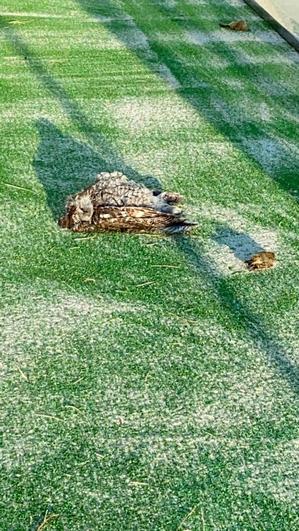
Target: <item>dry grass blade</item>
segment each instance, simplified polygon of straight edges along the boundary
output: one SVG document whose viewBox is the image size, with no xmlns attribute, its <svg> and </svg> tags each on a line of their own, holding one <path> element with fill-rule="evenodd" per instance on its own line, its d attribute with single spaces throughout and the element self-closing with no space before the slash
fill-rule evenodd
<svg viewBox="0 0 299 531">
<path fill-rule="evenodd" d="M 16 366 L 17 369 L 24 380 L 28 382 L 29 381 L 27 376 L 26 375 L 19 366 Z"/>
<path fill-rule="evenodd" d="M 95 235 L 89 235 L 91 236 L 78 237 L 74 238 L 74 241 L 82 242 L 88 240 L 93 239 L 97 236 Z"/>
<path fill-rule="evenodd" d="M 4 185 L 8 187 L 21 190 L 26 191 L 30 191 L 28 192 L 34 193 L 34 191 L 25 187 L 20 186 L 18 185 L 14 185 L 10 183 L 4 182 L 3 183 Z"/>
<path fill-rule="evenodd" d="M 185 523 L 196 510 L 198 506 L 199 505 L 195 505 L 190 511 L 182 520 L 177 529 L 177 531 L 181 530 L 183 526 Z"/>
<path fill-rule="evenodd" d="M 134 287 L 141 287 L 149 285 L 156 284 L 156 282 L 154 281 L 149 281 L 139 284 L 138 284 Z"/>
<path fill-rule="evenodd" d="M 48 512 L 46 512 L 42 522 L 40 523 L 36 529 L 36 531 L 41 531 L 53 520 L 59 517 L 59 514 L 48 514 Z"/>
</svg>

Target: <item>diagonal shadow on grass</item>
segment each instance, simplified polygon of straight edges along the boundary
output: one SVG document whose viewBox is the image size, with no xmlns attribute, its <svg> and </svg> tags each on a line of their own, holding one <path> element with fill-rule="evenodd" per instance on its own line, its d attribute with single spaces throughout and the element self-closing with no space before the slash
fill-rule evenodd
<svg viewBox="0 0 299 531">
<path fill-rule="evenodd" d="M 95 151 L 87 143 L 81 142 L 64 133 L 47 119 L 41 119 L 36 122 L 36 126 L 39 133 L 39 140 L 38 147 L 33 162 L 34 169 L 39 180 L 42 184 L 47 195 L 47 202 L 49 207 L 52 212 L 54 219 L 57 219 L 63 210 L 65 202 L 67 196 L 73 194 L 91 182 L 94 176 L 100 169 L 109 170 L 109 163 L 105 158 Z"/>
<path fill-rule="evenodd" d="M 221 245 L 229 247 L 234 254 L 239 260 L 243 261 L 247 260 L 251 256 L 255 254 L 265 250 L 265 249 L 252 238 L 249 235 L 242 232 L 238 232 L 232 228 L 228 226 L 222 224 L 218 224 L 216 228 L 215 232 L 213 236 L 214 241 Z"/>
<path fill-rule="evenodd" d="M 269 333 L 260 316 L 254 315 L 240 299 L 235 289 L 228 283 L 226 279 L 219 276 L 212 266 L 198 242 L 190 237 L 172 237 L 179 250 L 202 278 L 226 312 L 228 317 L 239 327 L 249 342 L 264 352 L 268 360 L 291 386 L 294 391 L 299 392 L 299 372 L 295 364 L 291 362 L 285 348 Z M 37 125 L 41 139 L 34 163 L 35 169 L 38 177 L 48 192 L 48 201 L 51 201 L 50 207 L 53 212 L 57 211 L 57 215 L 61 210 L 62 206 L 61 202 L 68 193 L 78 190 L 84 176 L 87 182 L 90 175 L 107 162 L 86 144 L 78 142 L 70 136 L 64 134 L 47 120 L 40 120 Z M 242 260 L 249 257 L 245 253 L 253 254 L 262 250 L 262 247 L 249 236 L 245 234 L 241 234 L 220 225 L 216 231 L 214 239 L 230 246 L 238 258 Z M 231 242 L 232 238 L 241 242 L 241 248 L 233 248 Z M 62 172 L 64 177 L 62 185 L 58 184 Z M 65 193 L 61 194 L 62 188 Z"/>
<path fill-rule="evenodd" d="M 224 310 L 227 314 L 228 319 L 232 319 L 234 323 L 245 335 L 247 339 L 251 343 L 264 352 L 269 362 L 275 367 L 278 372 L 289 384 L 295 393 L 299 393 L 299 370 L 296 364 L 289 360 L 289 355 L 285 348 L 281 344 L 272 334 L 267 331 L 267 327 L 260 315 L 255 315 L 245 302 L 242 301 L 238 295 L 237 291 L 228 280 L 218 275 L 201 247 L 199 242 L 187 237 L 176 237 L 176 243 L 177 247 L 184 255 L 195 270 L 205 281 L 208 287 L 218 300 Z"/>
<path fill-rule="evenodd" d="M 90 143 L 78 140 L 70 135 L 63 132 L 51 122 L 46 119 L 41 119 L 36 122 L 36 126 L 39 133 L 39 144 L 33 162 L 36 174 L 39 180 L 42 184 L 47 194 L 47 202 L 55 220 L 60 216 L 64 208 L 65 201 L 67 197 L 93 182 L 96 174 L 100 171 L 112 171 L 118 168 L 137 180 L 142 180 L 142 177 L 126 165 L 118 154 L 109 147 L 106 151 L 104 147 L 97 150 Z M 145 182 L 150 179 L 144 179 Z"/>
<path fill-rule="evenodd" d="M 165 65 L 179 85 L 176 92 L 197 110 L 203 117 L 240 150 L 261 167 L 266 174 L 297 200 L 299 185 L 298 181 L 299 165 L 298 154 L 290 148 L 288 142 L 296 140 L 296 125 L 288 119 L 286 128 L 286 112 L 292 117 L 298 108 L 298 101 L 295 86 L 294 92 L 283 96 L 271 96 L 261 83 L 271 81 L 265 72 L 265 66 L 255 61 L 260 48 L 268 58 L 270 65 L 274 46 L 255 32 L 252 47 L 252 64 L 246 57 L 246 51 L 241 46 L 238 50 L 230 41 L 205 41 L 206 36 L 205 29 L 216 31 L 220 29 L 216 20 L 212 26 L 208 19 L 210 14 L 213 19 L 216 11 L 221 13 L 229 7 L 205 4 L 202 12 L 200 5 L 179 4 L 170 8 L 168 4 L 155 0 L 146 3 L 147 17 L 144 17 L 144 2 L 107 0 L 100 2 L 88 0 L 77 0 L 78 5 L 94 19 L 105 23 L 105 27 L 121 41 L 150 69 L 165 79 L 159 65 Z M 282 75 L 296 77 L 296 63 L 284 55 L 289 48 L 282 40 L 281 59 L 281 68 L 286 67 L 286 72 Z M 262 107 L 257 106 L 255 116 L 250 107 L 250 102 L 242 101 L 243 93 L 247 91 Z M 271 116 L 273 101 L 275 105 L 275 119 L 261 117 L 264 111 Z M 238 17 L 238 7 L 229 6 L 231 18 Z M 139 45 L 129 36 L 131 32 L 141 35 Z M 184 37 L 189 34 L 195 36 L 195 43 Z M 281 74 L 276 72 L 275 83 L 279 85 Z M 159 38 L 159 31 L 164 29 L 166 38 Z M 230 86 L 227 82 L 228 78 L 233 82 Z M 171 37 L 177 35 L 176 40 Z"/>
<path fill-rule="evenodd" d="M 100 171 L 121 171 L 134 180 L 142 183 L 151 188 L 162 189 L 160 182 L 154 177 L 150 175 L 142 175 L 126 163 L 121 155 L 111 144 L 101 131 L 101 125 L 95 125 L 85 114 L 77 103 L 71 99 L 61 84 L 48 72 L 46 68 L 36 55 L 32 54 L 29 47 L 13 28 L 9 26 L 4 18 L 0 16 L 0 27 L 4 31 L 5 37 L 19 55 L 25 59 L 29 68 L 43 86 L 60 104 L 66 115 L 86 140 L 81 142 L 77 141 L 59 130 L 56 126 L 46 119 L 42 119 L 37 122 L 37 126 L 40 136 L 39 148 L 34 161 L 34 166 L 47 194 L 47 201 L 55 219 L 61 213 L 62 203 L 66 196 L 93 182 L 96 174 Z M 76 167 L 75 171 L 72 163 L 78 162 Z M 74 171 L 71 178 L 70 171 Z M 65 179 L 65 174 L 70 176 Z"/>
<path fill-rule="evenodd" d="M 74 148 L 69 151 L 67 155 L 71 161 L 73 149 L 79 151 L 79 159 L 74 164 L 75 172 L 74 179 L 84 185 L 89 174 L 94 172 L 98 163 L 105 164 L 103 169 L 117 166 L 131 177 L 141 181 L 145 179 L 132 168 L 127 167 L 118 153 L 85 115 L 77 104 L 71 100 L 64 89 L 49 73 L 39 59 L 31 54 L 29 48 L 14 31 L 5 27 L 6 36 L 17 52 L 27 60 L 29 68 L 44 86 L 59 102 L 67 115 L 81 133 L 85 135 L 89 142 L 85 144 L 66 136 L 47 120 L 42 120 L 37 123 L 41 138 L 40 146 L 34 163 L 38 176 L 45 187 L 47 193 L 49 205 L 56 217 L 58 207 L 57 198 L 62 189 L 66 192 L 72 192 L 73 184 L 70 173 L 68 180 L 59 181 L 59 166 L 54 159 L 58 144 L 58 148 L 64 161 L 67 151 L 65 151 L 67 144 Z M 286 351 L 275 338 L 266 331 L 266 326 L 259 317 L 254 315 L 247 306 L 239 298 L 237 293 L 229 286 L 227 282 L 216 274 L 200 246 L 189 237 L 176 237 L 174 240 L 179 251 L 183 253 L 188 261 L 203 278 L 218 301 L 227 311 L 228 317 L 243 330 L 245 336 L 266 354 L 267 358 L 290 385 L 294 391 L 298 391 L 298 369 L 289 359 Z M 49 147 L 55 152 L 50 155 L 50 165 L 47 159 Z M 88 169 L 83 171 L 86 163 L 85 156 L 88 161 Z"/>
<path fill-rule="evenodd" d="M 155 42 L 156 25 L 154 21 L 163 18 L 168 29 L 171 16 L 172 29 L 180 29 L 186 22 L 183 17 L 175 17 L 180 14 L 173 8 L 170 16 L 169 9 L 155 0 L 148 5 L 152 23 L 149 30 L 143 15 L 143 6 L 127 0 L 121 3 L 110 0 L 104 0 L 101 4 L 87 0 L 77 0 L 78 4 L 93 17 L 108 17 L 105 23 L 108 30 L 112 33 L 139 57 L 146 65 L 158 73 L 157 64 L 165 64 L 171 73 L 184 86 L 186 71 L 182 67 L 189 53 L 198 54 L 199 65 L 201 62 L 200 49 L 174 47 L 174 42 Z M 267 138 L 271 144 L 273 136 L 280 130 L 276 122 L 268 124 L 261 121 L 259 116 L 249 122 L 231 121 L 225 122 L 221 105 L 229 111 L 229 102 L 226 102 L 225 80 L 218 69 L 214 72 L 210 59 L 216 56 L 234 64 L 236 60 L 234 52 L 228 45 L 216 43 L 217 48 L 207 49 L 206 67 L 192 72 L 194 84 L 203 85 L 203 88 L 193 89 L 177 89 L 178 94 L 184 98 L 218 130 L 240 149 L 245 151 L 247 156 L 263 167 L 261 161 L 241 140 L 249 134 L 255 140 Z M 189 237 L 175 239 L 178 248 L 195 268 L 198 273 L 202 275 L 230 316 L 239 323 L 250 341 L 260 346 L 269 360 L 289 383 L 294 390 L 298 392 L 299 376 L 297 366 L 290 361 L 287 353 L 280 343 L 267 332 L 267 328 L 260 317 L 255 315 L 240 301 L 237 293 L 222 279 L 216 275 L 208 260 L 204 256 L 203 250 Z M 296 196 L 298 162 L 293 154 L 293 172 L 286 175 L 279 175 L 267 168 L 268 175 L 284 189 Z M 256 72 L 246 64 L 234 79 L 249 82 L 251 94 L 260 95 L 256 86 Z M 150 51 L 157 57 L 153 62 L 153 54 L 146 49 L 134 45 L 134 41 L 130 42 L 124 29 L 134 27 L 144 35 L 150 47 Z M 286 109 L 293 113 L 293 100 L 279 102 L 279 112 L 281 120 L 284 121 L 284 113 Z M 262 251 L 262 247 L 244 234 L 243 243 L 247 243 L 251 253 Z M 214 108 L 208 103 L 213 99 L 220 102 L 220 110 Z M 243 254 L 235 250 L 235 255 L 244 260 Z M 242 112 L 236 106 L 235 111 L 237 115 Z M 224 238 L 223 232 L 218 234 L 218 238 Z M 236 91 L 232 87 L 230 96 Z"/>
</svg>

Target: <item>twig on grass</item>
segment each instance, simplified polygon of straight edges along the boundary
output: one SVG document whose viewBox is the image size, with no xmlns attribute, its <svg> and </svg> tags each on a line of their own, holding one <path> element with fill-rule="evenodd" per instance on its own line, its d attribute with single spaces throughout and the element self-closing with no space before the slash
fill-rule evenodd
<svg viewBox="0 0 299 531">
<path fill-rule="evenodd" d="M 198 507 L 198 504 L 194 506 L 190 511 L 182 520 L 178 527 L 177 526 L 177 531 L 179 531 L 187 520 L 189 519 L 192 514 L 194 514 L 194 513 Z"/>
<path fill-rule="evenodd" d="M 77 237 L 73 238 L 75 242 L 76 241 L 81 242 L 88 240 L 96 238 L 95 237 L 95 235 L 89 235 L 91 236 Z"/>
<path fill-rule="evenodd" d="M 85 465 L 90 463 L 90 461 L 88 460 L 80 463 L 78 463 L 78 466 L 85 466 Z"/>
<path fill-rule="evenodd" d="M 27 376 L 26 375 L 19 366 L 16 366 L 17 369 L 21 375 L 23 379 L 27 381 L 27 382 L 29 381 Z"/>
<path fill-rule="evenodd" d="M 32 193 L 36 193 L 31 189 L 29 189 L 21 186 L 15 185 L 5 182 L 2 183 L 7 186 L 8 187 L 9 187 L 22 190 L 31 192 Z"/>
<path fill-rule="evenodd" d="M 59 514 L 48 514 L 48 510 L 47 510 L 44 516 L 43 520 L 38 526 L 36 529 L 36 531 L 42 531 L 45 527 L 50 521 L 59 517 Z"/>
<path fill-rule="evenodd" d="M 13 20 L 12 21 L 8 21 L 8 24 L 13 25 L 22 25 L 26 23 L 25 21 Z"/>
<path fill-rule="evenodd" d="M 139 284 L 135 285 L 135 287 L 141 287 L 149 285 L 156 284 L 156 281 L 149 281 Z"/>
<path fill-rule="evenodd" d="M 78 384 L 80 381 L 84 380 L 84 377 L 80 377 L 80 378 L 72 382 L 69 382 L 73 385 L 74 385 Z"/>
<path fill-rule="evenodd" d="M 153 246 L 157 245 L 157 244 L 160 240 L 152 242 L 142 242 L 146 245 L 149 246 Z"/>
</svg>

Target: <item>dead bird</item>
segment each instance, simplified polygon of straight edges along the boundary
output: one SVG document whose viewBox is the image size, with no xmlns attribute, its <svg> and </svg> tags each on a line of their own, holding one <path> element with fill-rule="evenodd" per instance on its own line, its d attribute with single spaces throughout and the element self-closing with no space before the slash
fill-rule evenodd
<svg viewBox="0 0 299 531">
<path fill-rule="evenodd" d="M 157 232 L 175 233 L 184 232 L 197 224 L 187 221 L 183 215 L 182 210 L 175 205 L 182 200 L 180 194 L 172 192 L 153 191 L 142 185 L 130 180 L 120 172 L 103 172 L 98 175 L 95 183 L 68 199 L 66 206 L 66 213 L 59 221 L 59 226 L 78 232 L 114 231 L 129 232 Z"/>
<path fill-rule="evenodd" d="M 239 20 L 237 21 L 233 21 L 229 23 L 219 23 L 220 27 L 232 30 L 233 31 L 242 31 L 240 32 L 250 31 L 247 22 L 244 20 Z"/>
<path fill-rule="evenodd" d="M 275 253 L 273 252 L 269 252 L 263 251 L 254 255 L 249 259 L 245 262 L 250 270 L 259 270 L 266 269 L 270 268 L 274 266 L 276 261 Z"/>
</svg>

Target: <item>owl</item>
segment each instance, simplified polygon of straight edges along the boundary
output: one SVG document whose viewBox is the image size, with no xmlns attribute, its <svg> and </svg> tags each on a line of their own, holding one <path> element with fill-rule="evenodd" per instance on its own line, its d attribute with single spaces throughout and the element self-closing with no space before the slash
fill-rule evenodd
<svg viewBox="0 0 299 531">
<path fill-rule="evenodd" d="M 112 173 L 104 172 L 97 175 L 96 182 L 68 199 L 66 206 L 66 213 L 59 221 L 59 225 L 63 228 L 67 228 L 79 232 L 93 232 L 106 230 L 136 232 L 149 232 L 162 231 L 168 233 L 183 232 L 195 225 L 184 218 L 182 210 L 175 205 L 183 199 L 179 194 L 151 190 L 143 185 L 129 179 L 120 172 L 116 171 Z"/>
</svg>

